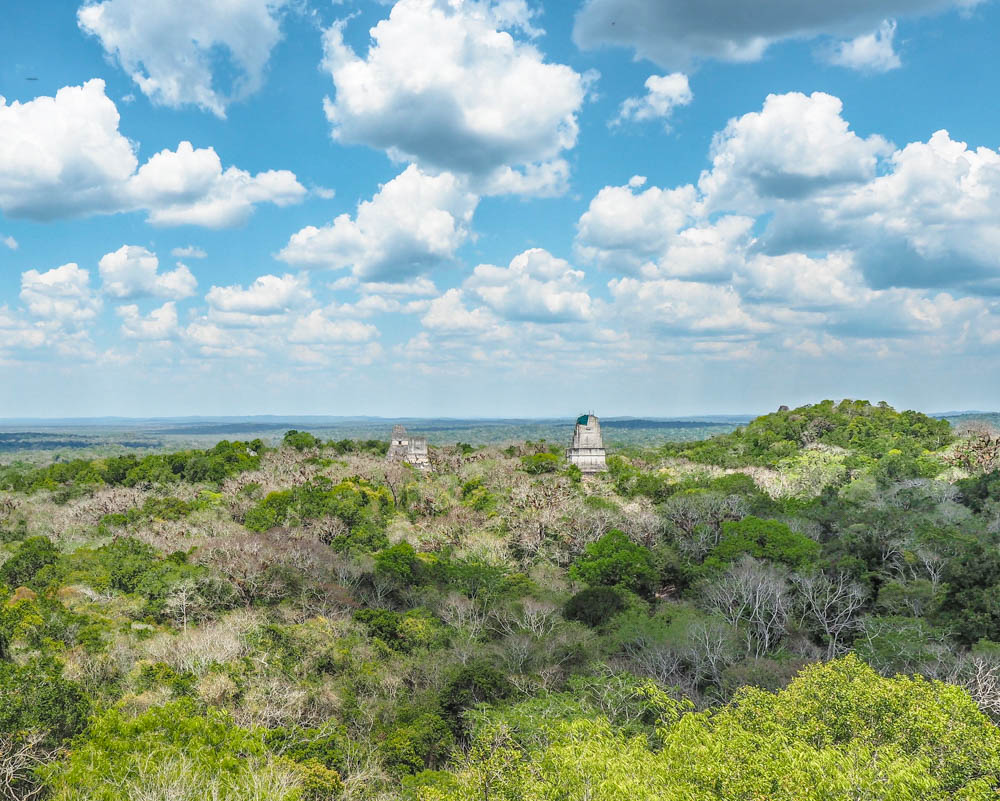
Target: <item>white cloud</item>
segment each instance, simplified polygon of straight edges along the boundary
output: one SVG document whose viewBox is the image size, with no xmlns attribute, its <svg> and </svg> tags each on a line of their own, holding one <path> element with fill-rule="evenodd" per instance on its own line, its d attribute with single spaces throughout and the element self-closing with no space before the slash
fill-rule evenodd
<svg viewBox="0 0 1000 801">
<path fill-rule="evenodd" d="M 202 259 L 207 257 L 207 253 L 200 247 L 192 245 L 181 247 L 172 248 L 171 255 L 177 258 L 189 258 Z"/>
<path fill-rule="evenodd" d="M 733 287 L 666 279 L 643 281 L 631 277 L 611 280 L 608 285 L 615 302 L 618 313 L 628 318 L 634 324 L 651 326 L 660 331 L 675 334 L 717 334 L 760 333 L 771 329 L 768 324 L 754 318 L 744 307 L 740 297 Z"/>
<path fill-rule="evenodd" d="M 244 332 L 231 330 L 210 322 L 200 320 L 191 323 L 183 331 L 183 335 L 186 340 L 196 346 L 203 356 L 236 358 L 249 357 L 260 357 L 264 351 L 252 344 L 253 340 L 248 338 Z"/>
<path fill-rule="evenodd" d="M 667 68 L 685 68 L 700 59 L 711 58 L 734 62 L 758 61 L 771 44 L 782 40 L 808 38 L 823 35 L 854 36 L 871 31 L 884 19 L 932 14 L 953 8 L 970 9 L 985 0 L 843 0 L 833 3 L 776 0 L 749 8 L 743 0 L 719 0 L 699 3 L 688 0 L 587 0 L 576 15 L 573 36 L 579 47 L 589 49 L 609 45 L 633 48 L 637 58 L 645 58 Z"/>
<path fill-rule="evenodd" d="M 863 139 L 855 134 L 841 115 L 842 103 L 839 98 L 818 91 L 809 96 L 794 92 L 782 95 L 768 95 L 761 112 L 752 112 L 730 121 L 724 130 L 714 138 L 712 146 L 712 168 L 700 176 L 699 187 L 713 209 L 740 207 L 744 211 L 759 208 L 758 199 L 796 200 L 837 185 L 862 183 L 874 177 L 879 157 L 892 153 L 891 145 L 881 136 L 873 135 Z"/>
<path fill-rule="evenodd" d="M 495 330 L 499 327 L 496 317 L 488 310 L 484 308 L 468 309 L 464 304 L 464 295 L 462 289 L 452 288 L 431 302 L 429 308 L 422 318 L 422 322 L 425 328 L 441 332 L 462 333 L 481 333 Z"/>
<path fill-rule="evenodd" d="M 19 248 L 19 244 L 16 239 L 12 236 L 0 236 L 0 242 L 6 247 L 11 250 L 16 250 Z"/>
<path fill-rule="evenodd" d="M 699 216 L 697 190 L 689 185 L 667 190 L 652 186 L 638 193 L 646 179 L 636 175 L 627 186 L 605 187 L 598 192 L 578 222 L 576 245 L 578 257 L 583 261 L 619 272 L 636 272 L 645 264 L 656 259 L 665 252 L 680 230 L 691 224 Z"/>
<path fill-rule="evenodd" d="M 191 224 L 214 228 L 230 227 L 244 223 L 249 217 L 256 203 L 269 202 L 282 206 L 299 202 L 307 192 L 290 171 L 272 170 L 253 175 L 234 166 L 223 170 L 219 157 L 212 148 L 195 148 L 188 142 L 181 142 L 175 151 L 164 150 L 152 156 L 129 181 L 130 193 L 141 207 L 149 209 L 149 222 L 155 225 L 174 225 Z"/>
<path fill-rule="evenodd" d="M 667 120 L 676 107 L 691 104 L 693 97 L 687 75 L 678 72 L 660 76 L 651 74 L 644 83 L 648 92 L 643 97 L 629 97 L 622 103 L 618 116 L 612 123 L 619 124 L 628 121 L 640 122 L 655 119 Z"/>
<path fill-rule="evenodd" d="M 296 320 L 289 335 L 289 342 L 304 344 L 353 343 L 367 342 L 378 335 L 378 329 L 370 324 L 350 319 L 332 319 L 322 310 L 317 309 Z"/>
<path fill-rule="evenodd" d="M 579 220 L 575 251 L 580 261 L 617 273 L 641 274 L 647 277 L 669 277 L 718 281 L 729 279 L 750 242 L 753 219 L 747 216 L 727 215 L 710 222 L 705 218 L 703 206 L 694 187 L 688 185 L 669 190 L 652 187 L 642 190 L 646 179 L 636 175 L 624 186 L 602 188 Z"/>
<path fill-rule="evenodd" d="M 197 281 L 188 268 L 181 263 L 174 271 L 158 273 L 159 261 L 155 254 L 140 246 L 124 245 L 116 251 L 104 255 L 99 262 L 99 271 L 103 284 L 103 292 L 119 299 L 129 299 L 143 297 L 156 297 L 180 299 L 192 296 L 197 288 Z"/>
<path fill-rule="evenodd" d="M 401 283 L 369 282 L 361 284 L 359 288 L 362 293 L 401 296 L 433 297 L 439 294 L 437 288 L 431 280 L 425 277 L 418 277 L 406 282 Z"/>
<path fill-rule="evenodd" d="M 18 315 L 13 314 L 6 305 L 0 305 L 0 353 L 19 348 L 37 348 L 47 343 L 47 338 L 43 323 L 37 323 L 32 324 L 24 320 Z"/>
<path fill-rule="evenodd" d="M 88 271 L 81 268 L 75 263 L 69 263 L 42 273 L 33 269 L 22 273 L 20 297 L 32 315 L 60 325 L 81 323 L 95 318 L 100 310 L 102 301 L 91 290 Z"/>
<path fill-rule="evenodd" d="M 99 39 L 104 50 L 127 72 L 143 93 L 155 103 L 175 108 L 193 104 L 224 118 L 228 104 L 246 97 L 260 87 L 271 51 L 280 39 L 280 12 L 287 0 L 227 0 L 223 2 L 177 2 L 173 0 L 105 0 L 82 5 L 77 14 L 79 28 Z M 216 71 L 232 73 L 232 87 L 223 87 Z"/>
<path fill-rule="evenodd" d="M 541 322 L 564 322 L 588 320 L 592 315 L 592 299 L 582 284 L 584 273 L 574 269 L 564 260 L 556 258 L 543 249 L 534 248 L 517 255 L 507 268 L 484 264 L 478 265 L 464 286 L 501 317 L 510 320 Z"/>
<path fill-rule="evenodd" d="M 226 287 L 212 286 L 205 298 L 213 309 L 224 312 L 253 315 L 276 315 L 307 305 L 313 300 L 306 277 L 287 274 L 280 277 L 273 275 L 260 276 L 246 289 L 239 285 Z"/>
<path fill-rule="evenodd" d="M 360 143 L 388 151 L 396 159 L 416 161 L 425 168 L 442 169 L 476 177 L 491 191 L 546 195 L 561 190 L 565 169 L 559 154 L 575 145 L 578 132 L 577 114 L 584 100 L 589 79 L 566 65 L 546 63 L 543 54 L 531 43 L 513 35 L 519 30 L 530 37 L 539 33 L 530 25 L 531 14 L 524 0 L 450 0 L 398 0 L 388 17 L 371 29 L 371 46 L 362 59 L 344 42 L 342 20 L 325 32 L 325 65 L 334 80 L 336 96 L 324 104 L 336 138 L 344 143 Z"/>
<path fill-rule="evenodd" d="M 94 79 L 78 87 L 64 87 L 53 97 L 40 97 L 25 103 L 15 102 L 9 104 L 0 96 L 0 209 L 9 216 L 48 220 L 60 217 L 112 211 L 123 206 L 124 187 L 137 166 L 132 144 L 118 132 L 119 115 L 114 104 L 104 93 L 104 81 Z"/>
<path fill-rule="evenodd" d="M 901 67 L 901 62 L 894 48 L 894 37 L 897 23 L 893 20 L 884 20 L 875 31 L 861 35 L 853 39 L 838 43 L 828 54 L 829 63 L 864 72 L 885 72 Z"/>
<path fill-rule="evenodd" d="M 451 260 L 456 250 L 469 236 L 469 225 L 478 199 L 465 189 L 461 180 L 451 174 L 429 175 L 411 164 L 406 170 L 382 187 L 371 200 L 360 203 L 354 219 L 345 213 L 323 228 L 309 226 L 294 234 L 277 257 L 296 266 L 340 269 L 350 267 L 357 277 L 371 281 L 407 281 L 433 267 Z"/>
<path fill-rule="evenodd" d="M 232 166 L 224 170 L 214 148 L 194 148 L 187 142 L 181 142 L 175 151 L 162 150 L 139 168 L 134 144 L 118 131 L 119 115 L 114 103 L 106 96 L 104 82 L 95 78 L 80 86 L 61 88 L 54 97 L 39 97 L 25 103 L 0 101 L 0 211 L 9 216 L 46 221 L 68 217 L 146 210 L 150 222 L 162 225 L 194 224 L 217 228 L 244 223 L 257 203 L 270 202 L 283 205 L 301 200 L 307 193 L 290 171 L 268 171 L 253 175 Z"/>
<path fill-rule="evenodd" d="M 118 307 L 115 312 L 123 319 L 121 330 L 126 337 L 132 339 L 154 341 L 162 341 L 174 337 L 178 332 L 178 318 L 175 302 L 169 301 L 162 306 L 153 310 L 145 317 L 141 315 L 138 306 L 133 304 Z"/>
</svg>

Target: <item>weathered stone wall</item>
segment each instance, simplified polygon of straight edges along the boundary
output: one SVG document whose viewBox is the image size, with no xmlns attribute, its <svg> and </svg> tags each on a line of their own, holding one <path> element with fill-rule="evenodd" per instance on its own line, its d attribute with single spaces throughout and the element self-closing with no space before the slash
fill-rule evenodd
<svg viewBox="0 0 1000 801">
<path fill-rule="evenodd" d="M 393 429 L 386 459 L 390 462 L 404 462 L 422 469 L 430 469 L 430 463 L 427 442 L 425 438 L 411 438 L 402 425 L 396 424 Z"/>
<path fill-rule="evenodd" d="M 595 473 L 607 471 L 606 454 L 600 428 L 599 420 L 594 414 L 579 417 L 575 427 L 571 446 L 567 451 L 567 460 L 578 467 L 584 473 Z"/>
</svg>

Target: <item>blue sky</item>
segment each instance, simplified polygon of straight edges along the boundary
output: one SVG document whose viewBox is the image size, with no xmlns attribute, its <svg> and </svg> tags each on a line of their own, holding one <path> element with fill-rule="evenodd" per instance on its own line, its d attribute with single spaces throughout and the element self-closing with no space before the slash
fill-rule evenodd
<svg viewBox="0 0 1000 801">
<path fill-rule="evenodd" d="M 592 409 L 603 415 L 753 412 L 830 397 L 862 397 L 920 409 L 997 408 L 1000 303 L 999 4 L 990 0 L 847 0 L 837 3 L 652 0 L 403 0 L 393 3 L 316 0 L 111 0 L 84 2 L 7 0 L 0 47 L 0 417 L 283 413 L 464 416 L 538 416 Z"/>
</svg>

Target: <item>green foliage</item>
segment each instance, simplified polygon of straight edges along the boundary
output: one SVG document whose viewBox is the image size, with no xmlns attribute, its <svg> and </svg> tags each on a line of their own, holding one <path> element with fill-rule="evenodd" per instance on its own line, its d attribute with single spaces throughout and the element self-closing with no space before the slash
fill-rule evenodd
<svg viewBox="0 0 1000 801">
<path fill-rule="evenodd" d="M 959 490 L 961 502 L 977 512 L 982 511 L 987 504 L 1000 501 L 1000 469 L 995 471 L 982 475 L 956 481 L 955 487 Z"/>
<path fill-rule="evenodd" d="M 266 749 L 261 731 L 238 728 L 224 712 L 210 708 L 200 715 L 192 703 L 183 700 L 152 708 L 132 719 L 114 708 L 97 717 L 85 734 L 75 744 L 67 759 L 44 768 L 45 781 L 55 801 L 75 801 L 84 797 L 90 801 L 119 801 L 124 798 L 166 797 L 179 799 L 212 798 L 221 801 L 302 801 L 304 774 L 315 773 L 310 766 L 274 758 Z"/>
<path fill-rule="evenodd" d="M 42 587 L 37 580 L 37 576 L 43 568 L 55 564 L 59 557 L 59 552 L 47 537 L 30 537 L 23 541 L 9 559 L 0 566 L 0 582 L 12 587 L 25 586 L 38 590 Z"/>
<path fill-rule="evenodd" d="M 309 432 L 299 431 L 293 429 L 286 432 L 283 438 L 283 444 L 296 450 L 301 452 L 307 450 L 318 448 L 321 441 Z"/>
<path fill-rule="evenodd" d="M 399 586 L 407 586 L 416 582 L 419 570 L 420 564 L 413 546 L 406 542 L 402 542 L 384 549 L 375 555 L 375 570 L 377 575 L 385 577 L 389 579 Z"/>
<path fill-rule="evenodd" d="M 560 463 L 560 459 L 557 455 L 546 452 L 525 455 L 521 459 L 521 469 L 530 474 L 537 475 L 548 473 L 553 473 L 557 471 Z"/>
<path fill-rule="evenodd" d="M 0 488 L 30 493 L 40 490 L 55 490 L 68 487 L 93 488 L 104 485 L 129 487 L 143 485 L 172 484 L 183 480 L 192 483 L 219 482 L 237 473 L 259 467 L 260 455 L 267 449 L 259 439 L 249 442 L 232 442 L 224 440 L 208 450 L 190 450 L 164 454 L 150 454 L 141 458 L 131 454 L 96 461 L 80 460 L 55 463 L 46 467 L 23 471 L 0 471 Z"/>
<path fill-rule="evenodd" d="M 625 609 L 626 603 L 620 591 L 614 587 L 600 586 L 593 586 L 578 592 L 567 601 L 564 612 L 566 619 L 579 621 L 591 627 L 597 627 L 606 623 L 617 614 Z"/>
<path fill-rule="evenodd" d="M 596 541 L 586 546 L 584 553 L 570 567 L 570 577 L 592 586 L 617 587 L 641 594 L 650 594 L 654 587 L 657 577 L 650 550 L 633 542 L 620 530 L 612 530 Z"/>
<path fill-rule="evenodd" d="M 89 700 L 78 684 L 63 678 L 61 663 L 47 658 L 35 658 L 21 665 L 0 661 L 0 732 L 23 738 L 29 731 L 42 732 L 46 746 L 55 747 L 81 731 L 86 723 L 90 708 Z"/>
<path fill-rule="evenodd" d="M 699 443 L 667 446 L 666 450 L 698 462 L 730 467 L 752 464 L 776 466 L 783 460 L 796 455 L 800 449 L 812 442 L 849 449 L 869 457 L 877 459 L 893 450 L 912 457 L 944 447 L 953 439 L 950 423 L 912 411 L 897 412 L 885 403 L 873 405 L 866 401 L 845 400 L 838 403 L 828 400 L 819 403 L 757 417 L 744 428 Z"/>
<path fill-rule="evenodd" d="M 720 569 L 748 554 L 758 559 L 766 559 L 796 568 L 805 567 L 814 562 L 820 553 L 820 545 L 807 537 L 790 530 L 786 524 L 773 520 L 765 520 L 752 516 L 748 516 L 739 521 L 727 521 L 722 524 L 722 536 L 718 544 L 710 553 L 705 562 L 706 567 Z"/>
<path fill-rule="evenodd" d="M 463 665 L 452 674 L 445 683 L 440 694 L 440 707 L 444 718 L 453 729 L 457 731 L 461 728 L 462 713 L 482 704 L 492 704 L 509 697 L 513 694 L 514 688 L 506 677 L 498 670 L 487 662 L 476 660 Z"/>
<path fill-rule="evenodd" d="M 393 649 L 404 652 L 409 652 L 419 648 L 428 648 L 439 644 L 446 638 L 443 628 L 438 620 L 425 610 L 415 609 L 402 613 L 384 609 L 363 609 L 354 613 L 354 619 L 364 624 L 372 637 L 377 638 Z"/>
<path fill-rule="evenodd" d="M 425 713 L 419 715 L 388 732 L 380 747 L 386 765 L 397 774 L 415 773 L 425 769 L 430 769 L 442 766 L 453 749 L 455 742 L 451 729 L 446 721 L 435 713 Z"/>
<path fill-rule="evenodd" d="M 336 536 L 329 543 L 341 550 L 356 547 L 374 551 L 385 544 L 385 528 L 388 517 L 393 510 L 392 496 L 387 488 L 374 486 L 369 480 L 356 477 L 334 484 L 330 479 L 320 476 L 305 484 L 286 490 L 270 493 L 247 512 L 244 523 L 249 530 L 261 532 L 283 525 L 292 525 L 310 519 L 334 518 L 342 522 L 347 530 L 346 534 Z"/>
<path fill-rule="evenodd" d="M 497 503 L 497 497 L 487 489 L 482 478 L 475 478 L 463 483 L 460 490 L 460 496 L 464 504 L 478 511 L 489 512 L 494 509 Z"/>
<path fill-rule="evenodd" d="M 516 731 L 502 720 L 478 727 L 468 753 L 453 775 L 427 774 L 413 792 L 420 801 L 469 801 L 485 798 L 537 801 L 584 797 L 597 801 L 672 799 L 769 799 L 773 801 L 847 801 L 862 796 L 873 801 L 944 801 L 957 798 L 978 801 L 996 797 L 1000 767 L 1000 734 L 960 688 L 904 677 L 885 679 L 851 657 L 807 669 L 785 689 L 776 694 L 748 688 L 721 710 L 666 716 L 658 729 L 658 748 L 650 748 L 648 738 L 624 733 L 602 717 L 556 719 L 546 725 L 546 737 L 527 749 L 516 740 Z"/>
</svg>

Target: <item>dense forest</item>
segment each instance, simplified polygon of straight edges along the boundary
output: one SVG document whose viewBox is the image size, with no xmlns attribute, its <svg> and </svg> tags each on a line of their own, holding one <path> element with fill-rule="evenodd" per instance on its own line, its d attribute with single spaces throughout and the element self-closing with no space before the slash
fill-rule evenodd
<svg viewBox="0 0 1000 801">
<path fill-rule="evenodd" d="M 551 442 L 431 448 L 432 472 L 385 462 L 386 441 L 320 440 L 308 432 L 288 431 L 281 445 L 225 440 L 210 449 L 0 466 L 0 798 L 90 801 L 326 801 L 330 799 L 433 801 L 707 800 L 996 799 L 1000 787 L 1000 437 L 985 423 L 963 426 L 862 401 L 826 402 L 767 415 L 712 439 L 622 449 L 608 457 L 608 473 L 585 478 Z"/>
</svg>

